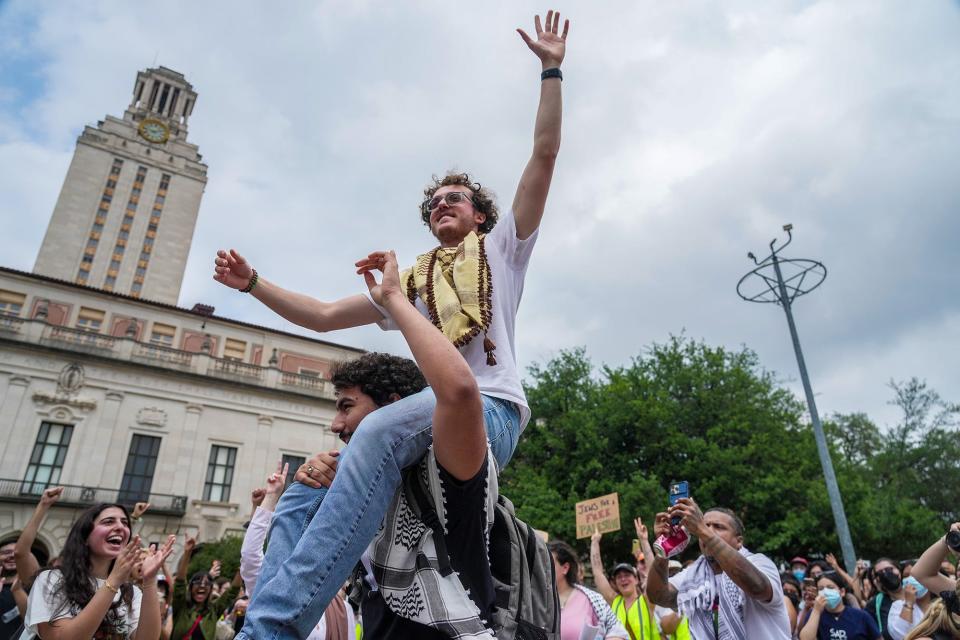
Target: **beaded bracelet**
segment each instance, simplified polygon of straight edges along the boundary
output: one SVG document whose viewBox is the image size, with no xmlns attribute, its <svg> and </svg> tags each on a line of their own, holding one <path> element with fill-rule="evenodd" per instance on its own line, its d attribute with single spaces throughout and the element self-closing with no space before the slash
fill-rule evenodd
<svg viewBox="0 0 960 640">
<path fill-rule="evenodd" d="M 256 269 L 252 269 L 253 274 L 249 280 L 248 285 L 244 288 L 239 290 L 240 293 L 250 293 L 254 289 L 258 282 L 258 273 Z"/>
</svg>

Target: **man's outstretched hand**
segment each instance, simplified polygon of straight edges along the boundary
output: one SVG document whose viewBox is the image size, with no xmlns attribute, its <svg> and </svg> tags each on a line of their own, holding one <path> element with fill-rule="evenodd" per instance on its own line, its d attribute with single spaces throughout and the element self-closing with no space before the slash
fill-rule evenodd
<svg viewBox="0 0 960 640">
<path fill-rule="evenodd" d="M 569 20 L 565 20 L 562 32 L 558 35 L 560 20 L 560 13 L 552 10 L 547 12 L 545 25 L 541 25 L 540 15 L 535 16 L 536 41 L 523 30 L 518 27 L 517 31 L 525 43 L 538 57 L 541 61 L 544 69 L 560 67 L 565 54 L 566 39 L 569 29 Z"/>
<path fill-rule="evenodd" d="M 231 288 L 240 290 L 247 286 L 253 274 L 252 268 L 241 255 L 231 248 L 228 252 L 221 249 L 216 253 L 214 279 Z"/>
</svg>

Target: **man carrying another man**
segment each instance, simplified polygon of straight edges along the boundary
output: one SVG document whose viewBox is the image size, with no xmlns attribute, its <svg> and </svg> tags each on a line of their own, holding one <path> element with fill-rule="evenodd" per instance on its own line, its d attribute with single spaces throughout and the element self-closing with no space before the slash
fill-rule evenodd
<svg viewBox="0 0 960 640">
<path fill-rule="evenodd" d="M 516 363 L 514 339 L 515 320 L 528 264 L 544 209 L 560 141 L 562 62 L 569 23 L 560 31 L 560 16 L 550 10 L 543 27 L 536 17 L 536 39 L 517 31 L 542 63 L 540 102 L 535 125 L 533 153 L 523 173 L 509 214 L 496 227 L 497 211 L 489 193 L 464 174 L 449 175 L 427 188 L 420 215 L 441 245 L 419 257 L 413 267 L 399 278 L 404 301 L 429 319 L 463 355 L 482 394 L 482 417 L 493 454 L 501 468 L 508 462 L 529 414 Z M 306 637 L 376 532 L 401 482 L 401 471 L 421 459 L 429 445 L 437 401 L 434 391 L 427 389 L 369 414 L 362 430 L 337 460 L 337 473 L 327 492 L 296 483 L 285 493 L 278 506 L 260 578 L 239 640 Z M 299 325 L 322 332 L 378 322 L 383 328 L 397 328 L 396 319 L 373 297 L 355 296 L 329 303 L 288 291 L 261 278 L 238 253 L 218 251 L 214 278 L 229 287 L 248 292 L 282 316 Z M 356 264 L 361 271 L 384 267 L 383 254 L 374 254 Z M 313 471 L 320 478 L 330 468 Z"/>
</svg>

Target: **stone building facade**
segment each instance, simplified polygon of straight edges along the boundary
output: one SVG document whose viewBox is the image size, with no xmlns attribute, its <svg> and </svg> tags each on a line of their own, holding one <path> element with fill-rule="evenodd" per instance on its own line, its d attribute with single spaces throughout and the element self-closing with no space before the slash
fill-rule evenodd
<svg viewBox="0 0 960 640">
<path fill-rule="evenodd" d="M 0 541 L 15 535 L 26 523 L 44 487 L 67 485 L 64 500 L 54 509 L 40 536 L 40 555 L 57 553 L 76 514 L 92 502 L 152 503 L 141 532 L 146 540 L 158 539 L 162 533 L 189 532 L 207 540 L 242 531 L 250 512 L 249 495 L 283 459 L 291 462 L 291 472 L 313 453 L 339 447 L 329 428 L 334 411 L 334 394 L 328 378 L 332 362 L 356 358 L 359 350 L 210 315 L 201 307 L 189 310 L 0 267 L 0 353 Z"/>
<path fill-rule="evenodd" d="M 159 541 L 165 533 L 192 533 L 207 541 L 241 531 L 250 513 L 250 494 L 283 459 L 291 464 L 290 476 L 311 454 L 339 447 L 328 427 L 336 409 L 329 377 L 332 363 L 357 357 L 362 350 L 215 316 L 213 308 L 200 305 L 176 307 L 207 172 L 196 146 L 186 141 L 187 121 L 198 96 L 180 73 L 162 67 L 139 72 L 132 100 L 122 119 L 111 117 L 82 132 L 32 274 L 0 266 L 0 543 L 16 537 L 28 520 L 44 488 L 65 485 L 64 497 L 51 511 L 34 548 L 40 559 L 59 553 L 77 513 L 96 502 L 152 503 L 144 521 L 136 526 L 145 541 Z"/>
</svg>

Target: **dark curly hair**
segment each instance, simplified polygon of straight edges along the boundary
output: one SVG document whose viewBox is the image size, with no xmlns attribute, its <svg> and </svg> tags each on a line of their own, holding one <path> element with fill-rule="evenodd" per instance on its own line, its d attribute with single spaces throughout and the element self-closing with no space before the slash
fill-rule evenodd
<svg viewBox="0 0 960 640">
<path fill-rule="evenodd" d="M 424 189 L 425 200 L 421 203 L 421 219 L 429 229 L 430 223 L 430 215 L 429 202 L 440 187 L 454 185 L 465 186 L 472 191 L 471 201 L 476 209 L 485 214 L 485 221 L 480 224 L 478 229 L 480 233 L 488 233 L 496 225 L 499 216 L 498 209 L 494 201 L 494 194 L 479 183 L 475 182 L 467 173 L 448 172 L 444 177 L 433 176 L 432 183 Z"/>
<path fill-rule="evenodd" d="M 94 582 L 91 578 L 91 563 L 88 539 L 100 514 L 108 508 L 120 508 L 129 523 L 129 513 L 124 505 L 116 504 L 102 503 L 89 508 L 81 514 L 72 526 L 60 555 L 62 563 L 59 569 L 61 578 L 54 588 L 62 594 L 63 606 L 68 608 L 72 605 L 82 608 L 86 606 L 95 594 Z M 133 594 L 132 586 L 128 583 L 119 586 L 122 599 L 112 605 L 99 628 L 105 632 L 122 627 L 123 621 L 118 610 L 121 602 L 126 604 L 128 612 L 132 606 Z M 112 562 L 108 571 L 114 567 Z"/>
<path fill-rule="evenodd" d="M 358 386 L 363 393 L 369 396 L 377 406 L 383 406 L 389 403 L 391 395 L 396 394 L 402 398 L 421 391 L 427 386 L 427 382 L 414 362 L 408 359 L 384 353 L 367 353 L 354 360 L 336 363 L 333 368 L 331 382 L 337 390 Z"/>
</svg>

